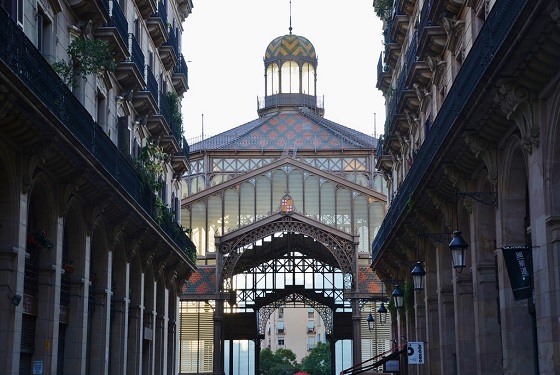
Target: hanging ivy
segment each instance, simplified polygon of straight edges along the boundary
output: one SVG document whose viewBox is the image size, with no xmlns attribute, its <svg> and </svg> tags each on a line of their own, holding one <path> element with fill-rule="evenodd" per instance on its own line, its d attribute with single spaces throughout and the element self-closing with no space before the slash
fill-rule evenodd
<svg viewBox="0 0 560 375">
<path fill-rule="evenodd" d="M 90 74 L 99 74 L 105 72 L 112 72 L 116 69 L 116 64 L 113 53 L 109 44 L 103 40 L 86 38 L 76 38 L 71 42 L 66 51 L 69 57 L 68 61 L 62 60 L 58 61 L 52 64 L 53 68 L 66 84 L 75 87 L 77 84 L 75 77 L 77 76 L 85 77 Z"/>
<path fill-rule="evenodd" d="M 179 107 L 179 98 L 174 92 L 169 92 L 165 94 L 166 100 L 170 109 L 170 118 L 172 125 L 176 127 L 178 131 L 179 135 L 183 136 L 183 123 L 182 114 Z"/>
<path fill-rule="evenodd" d="M 164 170 L 163 166 L 164 162 L 169 156 L 168 154 L 163 151 L 160 147 L 152 143 L 148 143 L 141 151 L 139 157 L 135 161 L 135 165 L 137 170 L 140 175 L 142 183 L 149 191 L 159 191 L 163 186 L 163 182 L 160 178 Z"/>
</svg>

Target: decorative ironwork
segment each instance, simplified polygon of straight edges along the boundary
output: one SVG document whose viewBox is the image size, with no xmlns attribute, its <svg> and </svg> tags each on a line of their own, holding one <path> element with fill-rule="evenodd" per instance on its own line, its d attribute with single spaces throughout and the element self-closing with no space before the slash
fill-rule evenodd
<svg viewBox="0 0 560 375">
<path fill-rule="evenodd" d="M 280 220 L 265 224 L 253 230 L 232 239 L 219 244 L 218 249 L 223 254 L 230 254 L 225 259 L 219 279 L 221 285 L 234 275 L 234 269 L 237 262 L 243 251 L 243 247 L 254 243 L 269 236 L 280 232 L 293 233 L 300 233 L 309 236 L 322 243 L 331 253 L 335 258 L 342 271 L 346 274 L 353 275 L 354 271 L 353 262 L 356 244 L 355 242 L 342 238 L 331 232 L 327 232 L 316 226 L 294 220 L 292 216 L 284 216 Z"/>
<path fill-rule="evenodd" d="M 497 208 L 498 204 L 497 192 L 456 192 L 455 194 L 458 196 L 465 196 L 474 199 L 478 202 L 487 205 L 493 205 Z"/>
</svg>

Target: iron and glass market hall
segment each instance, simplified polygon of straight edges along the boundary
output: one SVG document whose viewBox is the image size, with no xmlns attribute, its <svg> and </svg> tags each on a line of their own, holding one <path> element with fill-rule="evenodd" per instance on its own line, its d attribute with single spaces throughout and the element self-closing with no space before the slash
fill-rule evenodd
<svg viewBox="0 0 560 375">
<path fill-rule="evenodd" d="M 213 371 L 217 373 L 259 373 L 259 351 L 274 346 L 269 339 L 272 335 L 283 345 L 285 335 L 293 334 L 299 325 L 276 312 L 291 307 L 315 310 L 324 324 L 325 336 L 316 336 L 313 327 L 302 325 L 303 343 L 310 351 L 317 341 L 329 342 L 331 354 L 331 373 L 342 370 L 343 362 L 335 354 L 345 341 L 350 349 L 347 367 L 374 356 L 370 349 L 376 339 L 361 314 L 365 304 L 371 305 L 383 298 L 380 284 L 371 269 L 370 245 L 386 212 L 385 183 L 382 174 L 375 171 L 374 151 L 378 141 L 374 138 L 324 118 L 323 96 L 317 95 L 317 56 L 313 44 L 305 37 L 293 34 L 290 26 L 289 33 L 273 39 L 264 49 L 265 95 L 258 100 L 258 118 L 217 135 L 190 143 L 190 168 L 184 180 L 181 220 L 197 249 L 197 271 L 186 283 L 180 306 L 180 370 L 184 373 Z M 245 350 L 238 350 L 238 342 L 245 342 Z"/>
</svg>

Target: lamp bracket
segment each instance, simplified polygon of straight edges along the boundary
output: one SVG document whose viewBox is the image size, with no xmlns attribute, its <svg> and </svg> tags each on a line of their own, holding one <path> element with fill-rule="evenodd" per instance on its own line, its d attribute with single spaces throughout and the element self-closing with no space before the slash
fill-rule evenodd
<svg viewBox="0 0 560 375">
<path fill-rule="evenodd" d="M 492 205 L 496 207 L 497 209 L 498 205 L 498 199 L 497 192 L 456 192 L 455 194 L 459 196 L 465 196 L 474 199 L 478 202 L 487 205 Z"/>
<path fill-rule="evenodd" d="M 452 236 L 452 233 L 436 233 L 420 232 L 419 234 L 418 232 L 418 237 L 424 238 L 428 238 L 434 241 L 445 244 L 449 242 Z"/>
</svg>

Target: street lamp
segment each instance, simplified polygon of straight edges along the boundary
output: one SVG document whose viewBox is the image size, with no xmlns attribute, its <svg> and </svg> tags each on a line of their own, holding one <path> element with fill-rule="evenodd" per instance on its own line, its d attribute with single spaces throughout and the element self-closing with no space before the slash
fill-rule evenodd
<svg viewBox="0 0 560 375">
<path fill-rule="evenodd" d="M 400 287 L 400 285 L 396 284 L 394 289 L 392 293 L 392 295 L 394 299 L 395 307 L 398 309 L 402 308 L 404 304 L 404 293 Z"/>
<path fill-rule="evenodd" d="M 368 330 L 371 332 L 374 330 L 374 325 L 375 319 L 371 313 L 371 311 L 367 317 Z"/>
<path fill-rule="evenodd" d="M 385 324 L 388 312 L 388 311 L 384 305 L 384 302 L 382 301 L 381 305 L 377 311 L 379 315 L 379 322 L 382 326 L 383 325 Z"/>
<path fill-rule="evenodd" d="M 412 273 L 413 282 L 415 291 L 419 292 L 424 289 L 424 276 L 426 275 L 426 271 L 422 268 L 422 264 L 418 259 L 415 266 L 412 270 L 411 275 Z"/>
<path fill-rule="evenodd" d="M 448 245 L 451 251 L 452 256 L 452 260 L 453 266 L 459 274 L 465 266 L 465 251 L 469 246 L 466 242 L 462 237 L 460 231 L 454 231 L 454 237 Z"/>
</svg>

